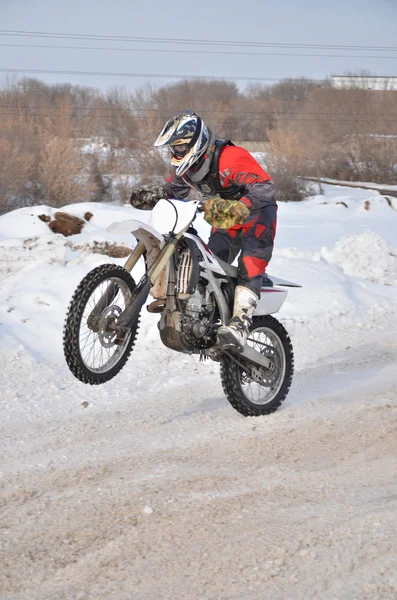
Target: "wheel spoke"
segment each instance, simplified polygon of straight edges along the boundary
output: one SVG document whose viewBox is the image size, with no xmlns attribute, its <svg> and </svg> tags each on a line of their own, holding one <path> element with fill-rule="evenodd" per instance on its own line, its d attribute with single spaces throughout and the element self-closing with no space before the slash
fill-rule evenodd
<svg viewBox="0 0 397 600">
<path fill-rule="evenodd" d="M 87 357 L 83 357 L 83 359 L 86 364 L 88 364 L 89 359 L 95 347 L 96 339 L 94 335 L 93 342 L 91 345 L 87 355 L 85 356 Z"/>
<path fill-rule="evenodd" d="M 84 339 L 81 339 L 81 342 L 85 342 L 83 347 L 82 348 L 82 352 L 84 351 L 88 343 L 88 339 L 89 339 L 91 335 L 94 335 L 94 332 L 90 331 L 85 337 Z"/>
<path fill-rule="evenodd" d="M 102 345 L 100 344 L 98 349 L 95 355 L 95 351 L 94 353 L 94 358 L 93 362 L 94 366 L 96 365 L 96 361 L 102 350 Z M 99 366 L 101 366 L 100 364 Z M 98 368 L 97 366 L 96 368 Z"/>
</svg>

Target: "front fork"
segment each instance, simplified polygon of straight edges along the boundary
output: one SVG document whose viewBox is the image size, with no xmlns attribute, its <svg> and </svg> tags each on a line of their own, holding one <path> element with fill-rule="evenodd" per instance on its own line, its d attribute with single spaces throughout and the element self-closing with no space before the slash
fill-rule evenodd
<svg viewBox="0 0 397 600">
<path fill-rule="evenodd" d="M 131 272 L 133 268 L 134 268 L 138 261 L 145 252 L 146 248 L 144 243 L 140 240 L 137 245 L 133 251 L 128 258 L 125 264 L 124 265 L 124 269 L 125 269 L 129 272 Z"/>
<path fill-rule="evenodd" d="M 132 325 L 137 318 L 141 309 L 145 302 L 149 294 L 150 288 L 152 287 L 174 253 L 179 240 L 179 235 L 171 238 L 161 251 L 159 256 L 154 261 L 137 286 L 132 298 L 118 320 L 117 327 L 123 331 Z M 134 254 L 130 256 L 133 267 L 137 262 L 133 260 Z M 126 264 L 130 262 L 128 259 Z"/>
</svg>

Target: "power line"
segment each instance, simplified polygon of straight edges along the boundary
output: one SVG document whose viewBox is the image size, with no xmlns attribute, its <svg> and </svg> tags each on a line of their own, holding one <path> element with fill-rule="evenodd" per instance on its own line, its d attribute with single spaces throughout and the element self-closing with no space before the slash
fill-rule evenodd
<svg viewBox="0 0 397 600">
<path fill-rule="evenodd" d="M 337 123 L 341 122 L 356 123 L 363 123 L 368 122 L 368 118 L 351 118 L 347 119 L 333 118 L 332 119 L 328 118 L 323 119 L 315 118 L 296 118 L 292 116 L 283 115 L 275 117 L 279 120 L 312 123 Z M 374 122 L 391 123 L 395 124 L 397 120 L 380 117 L 378 118 L 371 118 L 370 121 Z M 25 112 L 23 116 L 39 117 L 48 116 L 54 116 L 53 114 Z M 80 118 L 93 118 L 91 119 L 100 118 L 102 119 L 106 118 L 110 118 L 114 115 L 109 114 L 105 115 L 84 115 Z M 17 113 L 12 113 L 2 112 L 0 116 L 18 116 Z M 135 117 L 135 120 L 146 121 L 150 120 L 146 117 Z M 258 115 L 254 120 L 258 119 L 261 117 Z"/>
<path fill-rule="evenodd" d="M 383 51 L 397 51 L 397 47 L 366 45 L 345 45 L 323 44 L 300 44 L 281 42 L 261 42 L 247 41 L 225 40 L 211 40 L 180 38 L 170 38 L 126 36 L 87 34 L 48 32 L 27 31 L 19 30 L 0 30 L 0 35 L 4 36 L 27 37 L 37 37 L 67 39 L 82 39 L 112 41 L 132 41 L 142 43 L 160 43 L 183 44 L 226 46 L 251 47 L 305 48 L 335 50 L 360 50 Z"/>
<path fill-rule="evenodd" d="M 235 112 L 228 110 L 217 110 L 206 109 L 198 111 L 202 114 L 215 114 L 226 115 L 232 117 L 236 117 L 249 115 L 268 116 L 276 118 L 283 116 L 297 116 L 301 115 L 306 116 L 348 116 L 359 117 L 365 119 L 373 117 L 388 117 L 397 116 L 397 113 L 363 113 L 339 111 L 328 112 L 320 111 L 284 111 L 280 112 L 264 110 Z M 127 113 L 137 109 L 115 107 L 75 106 L 64 107 L 58 106 L 47 106 L 19 104 L 0 104 L 0 108 L 12 109 L 21 110 L 19 109 L 29 110 L 42 109 L 45 111 L 52 111 L 62 113 L 64 111 L 77 111 L 86 110 L 100 112 L 105 111 Z M 159 109 L 151 108 L 149 109 L 138 109 L 140 112 L 159 113 L 169 113 L 175 109 L 167 108 Z M 135 114 L 130 115 L 136 119 L 148 119 L 148 116 L 142 116 Z M 52 113 L 40 113 L 50 116 Z"/>
<path fill-rule="evenodd" d="M 262 56 L 280 56 L 293 57 L 297 58 L 302 57 L 350 58 L 367 59 L 389 59 L 396 60 L 397 56 L 377 55 L 379 56 L 369 55 L 354 55 L 320 54 L 306 54 L 266 52 L 245 52 L 208 50 L 189 50 L 183 49 L 179 50 L 158 48 L 160 49 L 142 48 L 129 48 L 74 46 L 46 45 L 24 44 L 0 44 L 0 47 L 34 48 L 45 49 L 56 49 L 79 50 L 110 51 L 127 52 L 166 53 L 201 54 L 213 55 Z"/>
<path fill-rule="evenodd" d="M 238 76 L 197 75 L 173 74 L 145 73 L 114 72 L 90 71 L 58 70 L 33 69 L 0 68 L 0 72 L 11 73 L 28 73 L 51 74 L 77 75 L 94 76 L 110 76 L 123 77 L 146 78 L 187 79 L 206 80 L 227 80 L 232 81 L 236 80 L 251 81 L 279 81 L 283 78 L 270 77 Z M 309 81 L 321 83 L 321 80 L 306 79 Z"/>
</svg>

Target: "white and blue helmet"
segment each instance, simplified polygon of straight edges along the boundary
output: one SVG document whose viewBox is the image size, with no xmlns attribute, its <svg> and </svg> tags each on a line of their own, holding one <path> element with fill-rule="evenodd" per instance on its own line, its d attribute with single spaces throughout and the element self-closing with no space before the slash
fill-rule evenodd
<svg viewBox="0 0 397 600">
<path fill-rule="evenodd" d="M 153 145 L 157 147 L 168 146 L 171 152 L 171 163 L 176 169 L 176 175 L 181 176 L 199 160 L 213 142 L 215 137 L 202 119 L 192 110 L 186 110 L 174 117 L 167 122 Z"/>
</svg>

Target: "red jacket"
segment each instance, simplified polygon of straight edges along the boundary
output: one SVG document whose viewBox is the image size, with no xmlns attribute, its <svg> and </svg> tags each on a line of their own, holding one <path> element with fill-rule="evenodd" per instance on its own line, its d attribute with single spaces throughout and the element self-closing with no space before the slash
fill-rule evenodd
<svg viewBox="0 0 397 600">
<path fill-rule="evenodd" d="M 219 179 L 222 187 L 225 191 L 225 197 L 231 199 L 229 194 L 227 194 L 228 188 L 232 187 L 236 197 L 234 199 L 242 201 L 253 211 L 259 210 L 271 204 L 275 204 L 274 186 L 270 177 L 248 151 L 242 147 L 227 145 L 222 150 L 219 159 Z M 206 198 L 219 194 L 222 198 L 222 191 L 212 190 L 208 192 L 201 189 L 200 183 L 194 184 L 183 176 L 178 177 L 173 173 L 168 179 L 164 187 L 169 198 L 186 198 L 191 188 L 198 189 Z"/>
</svg>

